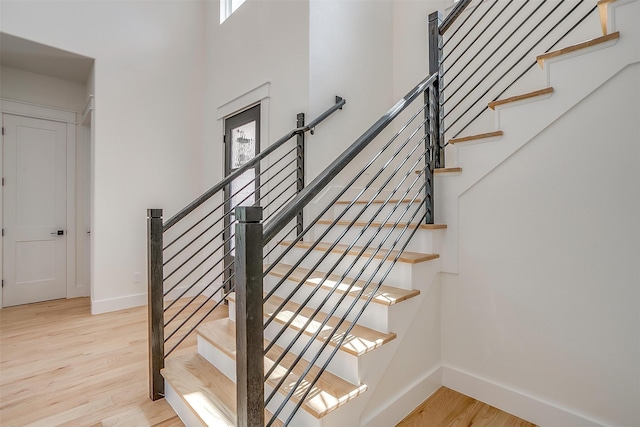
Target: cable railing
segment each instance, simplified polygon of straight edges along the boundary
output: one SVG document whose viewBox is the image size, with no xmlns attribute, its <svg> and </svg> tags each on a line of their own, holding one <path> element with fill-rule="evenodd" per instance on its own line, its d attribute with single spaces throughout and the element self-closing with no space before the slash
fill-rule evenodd
<svg viewBox="0 0 640 427">
<path fill-rule="evenodd" d="M 162 326 L 150 329 L 152 396 L 161 397 L 163 390 L 159 374 L 164 358 L 174 352 L 209 315 L 227 299 L 235 304 L 237 426 L 295 425 L 295 417 L 307 399 L 313 398 L 322 375 L 329 371 L 340 349 L 349 345 L 366 311 L 424 224 L 434 224 L 433 170 L 444 166 L 445 138 L 458 136 L 480 118 L 490 102 L 499 99 L 525 77 L 536 63 L 528 57 L 555 49 L 596 9 L 593 2 L 575 0 L 523 2 L 512 0 L 459 0 L 444 20 L 438 11 L 429 16 L 429 75 L 368 129 L 308 185 L 304 183 L 304 134 L 345 104 L 342 99 L 308 126 L 299 120 L 297 127 L 162 225 L 160 210 L 149 210 L 150 285 L 161 293 L 150 291 L 150 306 L 163 308 L 150 311 L 150 324 Z M 256 170 L 255 177 L 230 195 L 230 184 L 249 170 Z M 337 191 L 324 191 L 331 185 Z"/>
<path fill-rule="evenodd" d="M 461 135 L 486 112 L 488 103 L 510 95 L 509 91 L 521 86 L 526 88 L 528 79 L 533 80 L 530 73 L 536 64 L 535 55 L 546 53 L 559 47 L 597 8 L 596 1 L 574 0 L 545 0 L 524 2 L 511 0 L 472 0 L 459 2 L 457 6 L 459 19 L 441 27 L 439 44 L 442 57 L 440 64 L 440 90 L 441 130 L 450 139 Z"/>
<path fill-rule="evenodd" d="M 295 128 L 260 152 L 172 217 L 163 223 L 161 209 L 150 209 L 148 213 L 149 253 L 149 301 L 151 361 L 150 366 L 151 396 L 153 400 L 164 396 L 164 383 L 160 374 L 165 358 L 175 352 L 192 335 L 196 328 L 216 311 L 234 291 L 236 278 L 235 267 L 235 226 L 237 222 L 234 211 L 237 206 L 261 206 L 267 219 L 276 214 L 304 188 L 304 167 L 305 135 L 346 103 L 344 99 L 336 97 L 335 104 L 305 126 L 303 114 L 298 114 Z M 296 236 L 303 227 L 302 212 L 296 212 L 290 226 L 282 232 L 284 239 Z"/>
</svg>

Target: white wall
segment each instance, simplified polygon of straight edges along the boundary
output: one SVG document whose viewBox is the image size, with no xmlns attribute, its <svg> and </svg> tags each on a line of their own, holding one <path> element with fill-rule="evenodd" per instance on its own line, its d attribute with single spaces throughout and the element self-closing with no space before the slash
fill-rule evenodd
<svg viewBox="0 0 640 427">
<path fill-rule="evenodd" d="M 348 100 L 346 106 L 318 128 L 314 136 L 308 138 L 308 151 L 311 162 L 307 162 L 307 175 L 310 180 L 316 176 L 339 154 L 350 145 L 384 113 L 393 105 L 393 1 L 383 0 L 370 2 L 358 1 L 310 0 L 309 43 L 310 47 L 309 68 L 309 86 L 310 118 L 314 118 L 333 103 L 336 94 Z"/>
<path fill-rule="evenodd" d="M 281 0 L 264 1 L 258 0 L 248 0 L 220 25 L 220 10 L 219 1 L 206 1 L 206 77 L 206 135 L 204 163 L 206 188 L 212 186 L 223 177 L 224 168 L 222 136 L 224 132 L 224 118 L 261 101 L 262 148 L 266 147 L 296 126 L 296 113 L 308 111 L 309 44 L 308 39 L 309 6 L 307 1 Z"/>
<path fill-rule="evenodd" d="M 101 1 L 26 1 L 2 1 L 1 31 L 10 34 L 95 58 L 95 116 L 93 254 L 92 304 L 94 312 L 141 304 L 146 301 L 146 208 L 163 207 L 167 215 L 173 213 L 200 192 L 203 130 L 204 84 L 204 3 L 195 1 L 159 1 L 137 2 Z M 133 272 L 142 272 L 142 283 L 132 283 Z"/>
<path fill-rule="evenodd" d="M 443 280 L 442 312 L 443 362 L 449 368 L 592 420 L 598 425 L 637 426 L 640 419 L 640 336 L 638 332 L 640 321 L 640 164 L 640 65 L 629 67 L 588 97 L 476 184 L 460 198 L 460 275 L 444 275 Z M 490 402 L 496 398 L 486 386 L 477 397 Z M 544 424 L 544 412 L 529 416 L 531 421 Z"/>
<path fill-rule="evenodd" d="M 81 112 L 85 101 L 84 92 L 85 88 L 83 84 L 64 80 L 3 66 L 0 69 L 0 97 L 13 100 L 77 112 Z"/>
</svg>

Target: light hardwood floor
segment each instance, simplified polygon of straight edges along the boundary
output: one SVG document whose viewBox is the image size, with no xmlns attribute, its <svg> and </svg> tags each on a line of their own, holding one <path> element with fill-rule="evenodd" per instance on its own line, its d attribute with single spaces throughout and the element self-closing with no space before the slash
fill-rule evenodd
<svg viewBox="0 0 640 427">
<path fill-rule="evenodd" d="M 535 425 L 483 403 L 442 386 L 441 388 L 395 427 L 513 427 L 536 427 Z"/>
<path fill-rule="evenodd" d="M 133 427 L 156 426 L 169 427 L 184 426 L 164 399 L 153 402 L 148 398 L 148 380 L 147 319 L 146 306 L 91 316 L 89 298 L 68 299 L 8 308 L 0 310 L 0 426 L 92 426 L 129 426 Z M 176 355 L 195 351 L 195 338 L 190 338 Z M 227 316 L 226 307 L 214 318 Z"/>
<path fill-rule="evenodd" d="M 40 426 L 109 427 L 176 427 L 184 425 L 164 399 L 153 402 L 148 399 L 146 307 L 142 307 L 92 316 L 88 298 L 68 299 L 8 308 L 0 310 L 0 427 Z M 461 427 L 466 426 L 529 427 L 533 425 L 443 387 L 398 426 Z M 195 338 L 190 338 L 176 355 L 195 352 Z M 223 308 L 213 319 L 227 316 L 227 311 Z"/>
</svg>

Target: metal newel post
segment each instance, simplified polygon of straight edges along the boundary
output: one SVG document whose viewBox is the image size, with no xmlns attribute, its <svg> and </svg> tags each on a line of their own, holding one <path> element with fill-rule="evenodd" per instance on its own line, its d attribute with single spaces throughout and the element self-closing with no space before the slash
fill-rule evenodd
<svg viewBox="0 0 640 427">
<path fill-rule="evenodd" d="M 161 374 L 161 370 L 164 366 L 164 338 L 163 299 L 163 209 L 147 209 L 148 258 L 148 330 L 150 351 L 149 358 L 149 365 L 150 399 L 155 400 L 164 397 L 164 380 Z"/>
<path fill-rule="evenodd" d="M 297 136 L 296 148 L 297 162 L 296 188 L 298 194 L 303 190 L 305 184 L 305 136 L 304 132 L 300 132 Z M 303 217 L 303 210 L 300 210 L 296 216 L 296 229 L 297 237 L 301 235 L 304 228 Z M 305 114 L 300 112 L 297 116 L 297 128 L 302 128 L 305 124 Z"/>
<path fill-rule="evenodd" d="M 237 427 L 249 427 L 264 426 L 264 360 L 263 327 L 263 242 L 262 207 L 236 207 L 235 212 L 237 222 L 235 230 L 236 324 Z"/>
<path fill-rule="evenodd" d="M 442 113 L 440 99 L 440 89 L 443 83 L 442 78 L 442 53 L 443 41 L 439 26 L 442 21 L 442 14 L 439 10 L 430 14 L 428 23 L 429 31 L 429 74 L 438 73 L 438 78 L 434 83 L 435 110 L 437 139 L 434 143 L 436 149 L 434 153 L 435 159 L 435 167 L 440 168 L 445 166 L 444 133 L 444 129 L 441 122 Z"/>
</svg>

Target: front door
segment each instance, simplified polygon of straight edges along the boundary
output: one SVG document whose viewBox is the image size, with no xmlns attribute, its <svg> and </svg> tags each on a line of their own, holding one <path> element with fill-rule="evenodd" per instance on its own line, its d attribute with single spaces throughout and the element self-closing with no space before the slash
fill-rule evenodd
<svg viewBox="0 0 640 427">
<path fill-rule="evenodd" d="M 250 108 L 225 120 L 225 176 L 227 176 L 255 157 L 259 151 L 260 141 L 260 104 Z M 257 189 L 259 185 L 259 168 L 257 166 L 246 171 L 225 188 L 225 231 L 224 235 L 225 243 L 225 255 L 224 268 L 225 292 L 235 287 L 234 274 L 235 237 L 234 233 L 235 225 L 234 210 L 236 206 L 251 206 L 257 201 L 258 195 Z"/>
<path fill-rule="evenodd" d="M 3 157 L 4 179 L 3 204 L 3 305 L 10 306 L 67 297 L 66 276 L 66 184 L 67 168 L 66 161 L 67 127 L 65 123 L 10 115 L 3 115 L 4 136 Z"/>
</svg>

